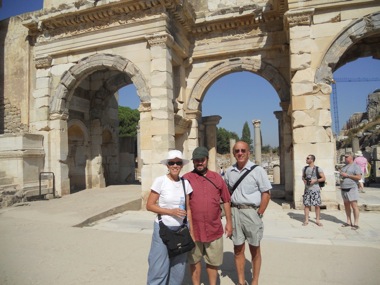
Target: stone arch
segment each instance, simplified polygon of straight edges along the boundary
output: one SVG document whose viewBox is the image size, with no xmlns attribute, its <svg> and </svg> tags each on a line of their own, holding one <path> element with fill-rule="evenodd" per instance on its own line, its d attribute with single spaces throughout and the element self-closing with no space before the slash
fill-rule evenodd
<svg viewBox="0 0 380 285">
<path fill-rule="evenodd" d="M 89 135 L 87 126 L 80 120 L 76 119 L 73 119 L 68 122 L 68 131 L 71 127 L 76 126 L 82 131 L 84 139 L 83 137 L 83 139 L 86 144 L 88 143 L 89 139 Z"/>
<path fill-rule="evenodd" d="M 103 128 L 103 133 L 105 136 L 106 137 L 102 137 L 103 142 L 101 143 L 110 143 L 114 142 L 116 136 L 116 132 L 114 128 L 113 127 L 109 125 L 105 125 Z"/>
<path fill-rule="evenodd" d="M 75 89 L 84 78 L 90 74 L 102 68 L 107 68 L 113 70 L 117 70 L 128 75 L 128 76 L 136 88 L 137 93 L 140 98 L 141 102 L 150 102 L 150 94 L 148 86 L 142 72 L 132 62 L 117 55 L 103 54 L 97 54 L 82 59 L 63 74 L 60 82 L 57 88 L 50 104 L 50 117 L 53 118 L 58 115 L 64 118 L 67 117 L 68 111 L 68 104 Z"/>
<path fill-rule="evenodd" d="M 328 49 L 322 60 L 319 68 L 317 69 L 315 77 L 315 83 L 324 83 L 331 84 L 333 80 L 332 72 L 338 67 L 344 54 L 348 51 L 355 45 L 359 43 L 366 38 L 380 33 L 380 12 L 371 14 L 354 21 L 343 30 L 336 38 Z M 372 51 L 380 56 L 379 45 L 377 44 L 376 50 Z"/>
<path fill-rule="evenodd" d="M 226 60 L 215 65 L 202 75 L 192 90 L 188 103 L 188 110 L 198 110 L 200 102 L 201 102 L 207 90 L 215 80 L 228 73 L 239 71 L 251 71 L 265 78 L 272 85 L 279 95 L 281 102 L 287 102 L 290 100 L 289 85 L 285 79 L 275 67 L 261 60 L 252 58 L 235 58 Z"/>
</svg>

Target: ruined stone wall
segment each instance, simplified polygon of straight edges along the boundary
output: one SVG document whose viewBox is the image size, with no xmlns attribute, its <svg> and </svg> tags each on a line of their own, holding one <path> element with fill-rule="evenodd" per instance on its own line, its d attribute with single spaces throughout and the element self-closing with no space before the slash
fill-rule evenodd
<svg viewBox="0 0 380 285">
<path fill-rule="evenodd" d="M 3 54 L 0 55 L 0 76 L 1 80 L 0 89 L 0 133 L 16 133 L 28 131 L 29 115 L 29 91 L 32 86 L 30 80 L 30 49 L 28 39 L 28 31 L 25 27 L 21 25 L 21 19 L 17 16 L 0 22 L 0 34 L 1 50 Z"/>
<path fill-rule="evenodd" d="M 380 88 L 373 93 L 368 95 L 367 106 L 368 120 L 371 121 L 375 119 L 380 113 Z"/>
</svg>

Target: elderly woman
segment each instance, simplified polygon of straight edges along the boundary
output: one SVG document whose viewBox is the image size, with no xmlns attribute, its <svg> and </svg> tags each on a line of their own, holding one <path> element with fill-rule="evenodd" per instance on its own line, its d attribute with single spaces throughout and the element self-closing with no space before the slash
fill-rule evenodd
<svg viewBox="0 0 380 285">
<path fill-rule="evenodd" d="M 184 159 L 181 152 L 177 150 L 170 150 L 166 159 L 161 161 L 162 164 L 166 165 L 168 169 L 168 173 L 155 179 L 151 187 L 151 191 L 147 201 L 146 209 L 161 215 L 163 223 L 172 230 L 177 230 L 182 225 L 185 214 L 191 223 L 191 218 L 188 195 L 193 191 L 188 181 L 184 180 L 186 199 L 186 204 L 187 214 L 183 204 L 185 200 L 183 186 L 181 178 L 179 174 L 183 166 L 190 161 Z M 187 253 L 181 254 L 170 259 L 166 247 L 159 235 L 159 225 L 157 216 L 154 222 L 154 228 L 149 256 L 148 259 L 149 265 L 147 281 L 147 285 L 166 284 L 182 284 L 186 268 Z"/>
</svg>

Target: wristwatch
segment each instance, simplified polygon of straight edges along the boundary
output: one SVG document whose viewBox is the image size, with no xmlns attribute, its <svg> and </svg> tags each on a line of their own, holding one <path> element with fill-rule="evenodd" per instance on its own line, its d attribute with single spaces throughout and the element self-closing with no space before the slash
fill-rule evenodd
<svg viewBox="0 0 380 285">
<path fill-rule="evenodd" d="M 260 214 L 257 210 L 257 213 L 260 219 L 263 217 L 263 214 Z"/>
</svg>

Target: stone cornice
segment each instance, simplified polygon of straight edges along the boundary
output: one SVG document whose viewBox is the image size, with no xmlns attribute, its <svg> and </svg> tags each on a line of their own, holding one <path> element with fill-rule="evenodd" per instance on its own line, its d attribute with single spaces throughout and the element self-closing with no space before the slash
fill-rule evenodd
<svg viewBox="0 0 380 285">
<path fill-rule="evenodd" d="M 40 150 L 36 149 L 19 149 L 21 150 L 7 151 L 0 151 L 0 157 L 1 159 L 14 158 L 36 157 L 43 157 L 45 154 L 43 149 Z"/>
<path fill-rule="evenodd" d="M 152 16 L 166 12 L 171 14 L 187 31 L 190 31 L 195 19 L 195 14 L 191 6 L 187 1 L 175 0 L 142 0 L 138 1 L 118 1 L 96 6 L 86 4 L 81 6 L 65 5 L 63 9 L 57 12 L 57 10 L 38 12 L 30 16 L 23 21 L 23 25 L 29 29 L 32 35 L 47 34 L 56 34 L 68 32 L 76 34 L 88 32 L 88 29 L 96 30 L 111 26 L 120 25 L 133 22 L 137 22 L 147 16 Z"/>
<path fill-rule="evenodd" d="M 50 11 L 45 10 L 32 14 L 23 20 L 23 25 L 29 29 L 32 36 L 41 36 L 39 41 L 45 41 L 55 37 L 61 37 L 70 36 L 122 25 L 134 23 L 168 13 L 187 31 L 195 35 L 203 34 L 213 32 L 221 32 L 238 28 L 250 27 L 274 21 L 283 20 L 283 10 L 274 10 L 264 11 L 263 8 L 255 4 L 242 7 L 237 7 L 231 8 L 225 11 L 223 9 L 205 16 L 201 16 L 196 20 L 195 13 L 191 5 L 188 1 L 178 0 L 142 0 L 138 1 L 117 1 L 95 6 L 88 4 L 72 5 L 64 5 L 61 10 L 53 9 Z"/>
<path fill-rule="evenodd" d="M 200 35 L 205 33 L 216 32 L 220 32 L 222 31 L 248 27 L 251 28 L 258 25 L 270 22 L 281 20 L 281 22 L 283 18 L 283 14 L 279 12 L 275 11 L 271 11 L 265 12 L 261 8 L 257 6 L 252 7 L 250 4 L 251 10 L 243 12 L 237 13 L 230 13 L 221 15 L 213 16 L 209 16 L 202 18 L 197 19 L 195 24 L 191 31 L 195 35 Z"/>
</svg>

